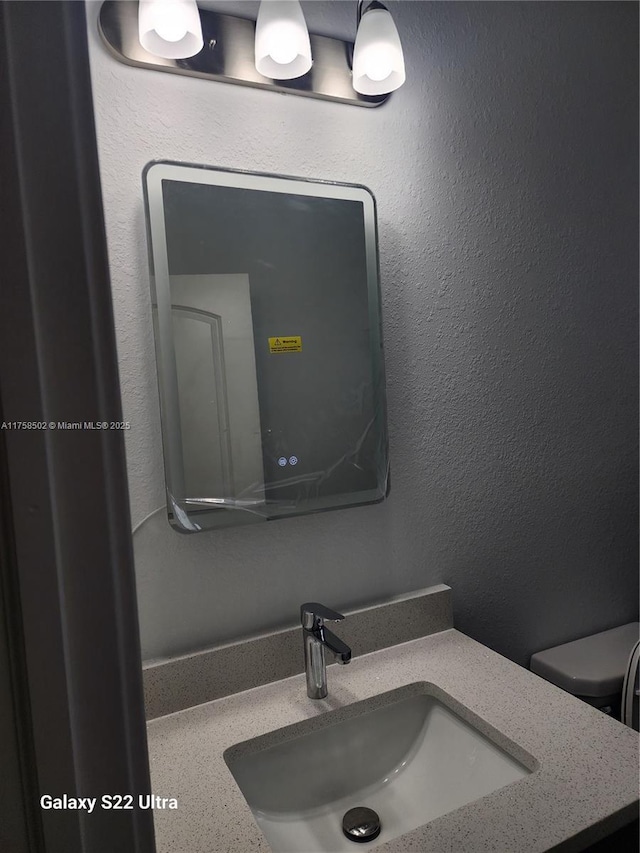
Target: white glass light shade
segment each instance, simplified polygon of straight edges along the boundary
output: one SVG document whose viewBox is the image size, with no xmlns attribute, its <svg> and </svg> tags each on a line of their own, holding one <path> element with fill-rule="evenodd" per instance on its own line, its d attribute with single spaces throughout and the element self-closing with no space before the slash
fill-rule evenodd
<svg viewBox="0 0 640 853">
<path fill-rule="evenodd" d="M 376 8 L 365 12 L 359 24 L 354 48 L 353 63 L 353 87 L 357 92 L 367 95 L 378 95 L 388 93 L 400 87 L 406 80 L 403 52 L 397 29 L 390 13 L 385 9 Z"/>
<path fill-rule="evenodd" d="M 198 9 L 195 0 L 139 0 L 138 21 L 140 43 L 145 50 L 157 56 L 167 58 L 185 58 L 197 54 L 203 47 L 202 28 Z"/>
<path fill-rule="evenodd" d="M 311 49 L 309 35 L 299 0 L 261 0 L 256 24 L 255 47 L 255 63 L 257 71 L 264 76 L 273 79 L 280 80 L 297 78 L 307 73 L 312 65 Z"/>
</svg>

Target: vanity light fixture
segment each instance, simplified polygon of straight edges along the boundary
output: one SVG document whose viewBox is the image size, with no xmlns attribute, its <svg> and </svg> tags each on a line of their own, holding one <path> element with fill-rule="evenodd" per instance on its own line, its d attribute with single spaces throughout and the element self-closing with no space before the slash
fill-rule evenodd
<svg viewBox="0 0 640 853">
<path fill-rule="evenodd" d="M 138 19 L 139 42 L 146 51 L 159 57 L 173 59 L 188 58 L 200 52 L 204 45 L 199 11 L 195 0 L 139 0 Z"/>
<path fill-rule="evenodd" d="M 406 78 L 403 52 L 398 32 L 392 17 L 384 5 L 376 0 L 372 0 L 363 12 L 366 0 L 358 0 L 358 25 L 353 58 L 353 86 L 357 92 L 367 95 L 378 95 L 394 91 L 404 83 Z"/>
<path fill-rule="evenodd" d="M 404 64 L 398 32 L 388 11 L 378 0 L 360 0 L 357 7 L 358 27 L 356 43 L 309 33 L 299 0 L 261 0 L 257 20 L 223 14 L 196 5 L 196 0 L 104 0 L 99 13 L 98 28 L 106 47 L 118 61 L 132 66 L 367 107 L 379 106 L 405 81 Z"/>
<path fill-rule="evenodd" d="M 262 0 L 258 12 L 255 35 L 255 63 L 257 71 L 262 75 L 271 79 L 283 80 L 301 77 L 309 71 L 312 65 L 311 45 L 308 31 L 300 3 L 296 0 Z"/>
</svg>

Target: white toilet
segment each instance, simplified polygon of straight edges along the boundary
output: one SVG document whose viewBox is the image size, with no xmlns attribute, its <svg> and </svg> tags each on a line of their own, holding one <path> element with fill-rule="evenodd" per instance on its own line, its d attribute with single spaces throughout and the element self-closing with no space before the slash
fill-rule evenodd
<svg viewBox="0 0 640 853">
<path fill-rule="evenodd" d="M 638 731 L 638 706 L 639 702 L 638 663 L 640 656 L 640 623 L 634 622 L 536 653 L 532 656 L 530 666 L 532 671 L 561 688 L 604 712 L 612 715 Z"/>
</svg>

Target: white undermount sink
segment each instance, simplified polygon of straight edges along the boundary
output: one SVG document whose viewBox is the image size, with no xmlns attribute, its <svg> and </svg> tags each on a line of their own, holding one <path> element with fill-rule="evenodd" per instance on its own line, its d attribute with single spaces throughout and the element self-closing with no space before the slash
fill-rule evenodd
<svg viewBox="0 0 640 853">
<path fill-rule="evenodd" d="M 536 761 L 521 754 L 528 767 L 502 749 L 453 710 L 461 707 L 434 684 L 416 683 L 231 747 L 224 754 L 225 760 L 274 853 L 322 853 L 371 849 L 526 776 L 536 769 Z M 375 840 L 357 844 L 344 837 L 341 820 L 347 811 L 359 805 L 372 809 L 379 815 L 382 831 Z M 476 719 L 473 714 L 463 712 L 470 721 Z"/>
</svg>

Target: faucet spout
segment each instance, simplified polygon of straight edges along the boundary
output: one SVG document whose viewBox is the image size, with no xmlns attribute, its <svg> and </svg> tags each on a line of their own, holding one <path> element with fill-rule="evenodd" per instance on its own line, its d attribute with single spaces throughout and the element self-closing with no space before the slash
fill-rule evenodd
<svg viewBox="0 0 640 853">
<path fill-rule="evenodd" d="M 320 629 L 321 641 L 326 648 L 334 655 L 339 664 L 344 665 L 350 663 L 352 654 L 349 646 L 324 626 Z"/>
</svg>

